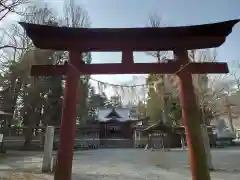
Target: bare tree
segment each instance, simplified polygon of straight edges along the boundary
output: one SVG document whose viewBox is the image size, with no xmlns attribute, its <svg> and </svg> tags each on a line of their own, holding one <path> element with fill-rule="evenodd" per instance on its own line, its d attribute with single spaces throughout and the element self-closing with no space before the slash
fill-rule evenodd
<svg viewBox="0 0 240 180">
<path fill-rule="evenodd" d="M 225 99 L 227 98 L 225 97 L 230 97 L 232 92 L 232 88 L 231 81 L 224 79 L 220 79 L 220 80 L 214 83 L 214 87 L 212 92 L 210 96 L 208 97 L 207 106 L 212 109 L 215 114 L 218 115 L 224 113 L 226 109 L 225 105 L 226 105 Z"/>
<path fill-rule="evenodd" d="M 161 23 L 161 18 L 156 14 L 152 14 L 149 16 L 149 20 L 148 25 L 150 27 L 156 28 L 160 28 L 162 24 Z M 161 62 L 165 60 L 167 58 L 168 52 L 166 51 L 155 51 L 153 52 L 147 52 L 147 54 L 152 56 L 157 59 L 157 62 Z"/>
<path fill-rule="evenodd" d="M 153 76 L 155 76 L 153 84 L 154 83 L 155 88 L 154 88 L 156 92 L 160 98 L 161 99 L 160 102 L 162 106 L 162 118 L 164 122 L 167 122 L 168 118 L 167 106 L 168 102 L 171 98 L 172 95 L 176 95 L 172 93 L 177 91 L 173 91 L 171 90 L 175 88 L 175 85 L 176 79 L 174 75 L 162 75 L 158 74 Z M 146 52 L 146 54 L 150 55 L 156 59 L 158 63 L 163 62 L 166 60 L 169 54 L 169 52 L 167 51 L 153 51 L 151 52 Z M 154 28 L 159 28 L 162 26 L 162 22 L 160 17 L 156 14 L 151 14 L 149 18 L 148 26 Z"/>
<path fill-rule="evenodd" d="M 0 5 L 0 21 L 4 19 L 8 14 L 13 13 L 19 13 L 16 10 L 17 7 L 23 4 L 25 4 L 29 1 L 27 0 L 1 0 Z"/>
<path fill-rule="evenodd" d="M 225 102 L 225 97 L 227 96 L 231 96 L 231 95 L 236 87 L 238 91 L 238 78 L 237 73 L 235 74 L 236 71 L 230 71 L 230 75 L 226 74 L 209 75 L 209 81 L 208 85 L 211 90 L 211 96 L 210 94 L 207 98 L 207 106 L 213 110 L 215 114 L 220 114 L 224 112 L 225 112 L 225 104 L 227 104 L 222 102 Z M 213 52 L 212 60 L 216 61 L 216 52 Z M 238 65 L 237 61 L 235 62 L 233 62 L 233 67 L 237 69 L 238 68 L 237 63 Z M 209 58 L 209 53 L 208 56 Z"/>
<path fill-rule="evenodd" d="M 210 108 L 213 104 L 212 102 L 215 97 L 218 93 L 212 88 L 215 84 L 219 82 L 220 78 L 220 76 L 216 76 L 212 77 L 206 74 L 196 74 L 198 75 L 193 75 L 193 83 L 195 88 L 195 92 L 197 96 L 198 103 L 201 110 L 202 118 L 202 123 L 205 124 L 210 124 L 209 119 L 205 114 L 205 112 L 206 108 Z M 191 61 L 200 62 L 215 62 L 217 58 L 217 54 L 215 49 L 211 50 L 207 49 L 209 50 L 193 50 L 189 51 L 189 57 Z"/>
<path fill-rule="evenodd" d="M 30 1 L 26 0 L 2 0 L 0 3 L 0 21 L 7 17 L 10 13 L 15 13 L 19 15 L 25 15 L 24 12 L 22 13 L 19 11 L 17 11 L 17 7 L 18 8 L 22 5 L 24 5 L 28 3 Z M 12 50 L 15 52 L 19 50 L 23 50 L 26 48 L 17 45 L 16 42 L 16 40 L 13 40 L 12 33 L 15 33 L 13 29 L 10 29 L 10 31 L 6 28 L 2 28 L 0 29 L 1 33 L 0 50 L 5 49 L 11 49 L 12 52 Z M 12 43 L 9 43 L 9 38 L 11 42 Z M 6 38 L 7 40 L 8 42 L 6 42 Z M 14 37 L 16 37 L 15 35 Z"/>
<path fill-rule="evenodd" d="M 26 33 L 21 26 L 17 24 L 13 24 L 10 29 L 7 29 L 3 30 L 4 40 L 6 41 L 2 41 L 2 44 L 7 44 L 5 45 L 0 46 L 1 52 L 5 54 L 13 54 L 13 55 L 18 57 L 19 58 L 28 51 L 35 49 L 34 44 L 33 46 L 32 42 L 30 38 L 29 39 Z M 40 8 L 36 6 L 32 5 L 27 7 L 24 12 L 25 15 L 23 20 L 29 23 L 42 24 L 48 24 L 49 21 L 56 21 L 56 19 L 51 9 L 49 9 L 46 5 L 44 8 Z M 13 59 L 10 57 L 8 57 L 8 59 Z M 29 13 L 30 14 L 32 15 L 30 17 Z"/>
<path fill-rule="evenodd" d="M 64 3 L 63 15 L 60 19 L 60 26 L 63 26 L 77 28 L 89 28 L 91 24 L 90 19 L 86 10 L 81 6 L 75 3 L 75 0 L 65 0 Z M 79 84 L 79 91 L 81 94 L 80 93 L 79 97 L 83 97 L 85 98 L 80 98 L 77 108 L 77 118 L 80 119 L 86 120 L 88 113 L 87 101 L 89 88 L 88 83 L 89 85 L 89 81 L 90 75 L 85 75 L 87 76 L 81 76 L 81 78 Z M 83 58 L 86 59 L 91 59 L 91 54 L 88 53 L 90 52 L 82 52 Z M 62 60 L 65 61 L 69 59 L 69 53 L 65 51 L 62 57 Z"/>
<path fill-rule="evenodd" d="M 63 26 L 79 28 L 79 27 L 86 28 L 90 27 L 91 23 L 90 24 L 90 19 L 86 10 L 81 6 L 76 4 L 75 1 L 76 0 L 65 0 L 64 3 L 64 11 L 63 9 L 64 14 L 62 18 L 60 19 L 61 23 L 59 23 Z"/>
<path fill-rule="evenodd" d="M 231 69 L 230 74 L 233 79 L 233 81 L 232 79 L 233 83 L 234 89 L 235 87 L 237 91 L 240 91 L 240 77 L 239 73 L 240 65 L 240 61 L 238 58 L 236 61 L 235 59 L 232 63 L 232 71 Z"/>
<path fill-rule="evenodd" d="M 22 36 L 19 36 L 18 38 L 18 34 L 22 34 L 22 30 L 18 25 L 14 24 L 8 29 L 1 29 L 1 33 L 2 35 L 0 43 L 0 50 L 1 52 L 8 51 L 15 51 L 13 52 L 24 50 L 27 48 L 21 45 L 23 45 L 23 44 L 18 42 L 20 38 L 21 40 L 22 38 Z M 20 31 L 20 32 L 17 31 L 21 30 Z"/>
</svg>

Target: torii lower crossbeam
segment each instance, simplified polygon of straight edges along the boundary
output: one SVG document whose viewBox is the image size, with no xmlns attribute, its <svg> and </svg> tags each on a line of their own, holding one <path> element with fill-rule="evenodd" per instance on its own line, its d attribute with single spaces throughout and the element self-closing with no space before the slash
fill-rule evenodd
<svg viewBox="0 0 240 180">
<path fill-rule="evenodd" d="M 76 66 L 74 69 L 82 74 L 99 74 L 97 75 L 104 74 L 147 74 L 151 73 L 168 74 L 173 74 L 182 68 L 182 70 L 189 72 L 192 74 L 218 73 L 227 73 L 229 72 L 228 68 L 227 63 L 215 63 L 210 62 L 198 63 L 192 63 L 180 65 L 179 63 L 169 61 L 169 63 L 138 63 L 127 66 L 123 64 L 84 64 Z M 68 65 L 36 65 L 32 66 L 31 73 L 32 76 L 54 76 L 65 75 L 68 67 Z"/>
</svg>

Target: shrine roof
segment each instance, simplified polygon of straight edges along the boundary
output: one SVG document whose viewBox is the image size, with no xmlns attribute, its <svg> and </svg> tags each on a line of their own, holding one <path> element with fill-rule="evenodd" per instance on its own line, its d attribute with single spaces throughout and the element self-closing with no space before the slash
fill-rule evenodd
<svg viewBox="0 0 240 180">
<path fill-rule="evenodd" d="M 118 114 L 118 117 L 116 117 L 116 120 L 121 122 L 132 121 L 136 121 L 139 119 L 132 117 L 130 111 L 132 110 L 129 108 L 125 108 L 118 107 L 114 108 L 116 113 Z M 106 122 L 112 119 L 112 118 L 107 116 L 111 113 L 112 113 L 113 108 L 98 108 L 97 111 L 96 116 L 96 120 L 100 121 L 101 122 Z"/>
<path fill-rule="evenodd" d="M 67 50 L 75 50 L 84 52 L 89 51 L 121 51 L 124 49 L 130 49 L 134 51 L 146 51 L 169 50 L 173 50 L 177 48 L 192 49 L 197 49 L 217 47 L 224 43 L 226 38 L 232 31 L 234 25 L 240 21 L 238 20 L 232 20 L 228 21 L 210 24 L 196 25 L 190 26 L 170 27 L 152 28 L 148 27 L 142 28 L 78 28 L 60 27 L 44 25 L 40 25 L 21 22 L 20 23 L 26 31 L 28 36 L 31 38 L 35 46 L 42 49 Z"/>
<path fill-rule="evenodd" d="M 122 117 L 116 112 L 115 108 L 112 108 L 112 112 L 111 110 L 110 113 L 106 115 L 105 119 L 106 118 L 115 118 L 113 117 L 120 118 L 124 118 Z"/>
<path fill-rule="evenodd" d="M 149 133 L 150 132 L 156 131 L 167 132 L 173 132 L 173 131 L 172 127 L 162 123 L 163 122 L 159 122 L 157 123 L 156 123 L 144 129 L 144 131 Z"/>
<path fill-rule="evenodd" d="M 168 132 L 174 132 L 180 134 L 185 133 L 185 129 L 184 126 L 171 126 L 161 123 L 163 122 L 159 122 L 157 123 L 156 123 L 144 129 L 145 132 L 150 133 L 155 131 Z M 208 132 L 212 132 L 212 126 L 207 126 Z"/>
</svg>

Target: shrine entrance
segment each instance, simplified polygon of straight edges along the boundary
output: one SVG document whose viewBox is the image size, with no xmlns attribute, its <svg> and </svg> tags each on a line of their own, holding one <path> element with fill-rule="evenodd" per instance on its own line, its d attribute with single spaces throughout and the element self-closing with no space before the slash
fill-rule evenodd
<svg viewBox="0 0 240 180">
<path fill-rule="evenodd" d="M 100 132 L 99 136 L 100 140 L 100 147 L 103 148 L 131 148 L 133 147 L 132 132 L 132 128 L 130 123 L 124 123 L 114 120 L 110 120 L 110 121 L 100 125 L 103 125 L 101 126 L 100 127 Z"/>
<path fill-rule="evenodd" d="M 120 138 L 120 139 L 125 137 L 126 134 L 124 132 L 124 126 L 121 122 L 110 120 L 112 121 L 110 121 L 103 123 L 100 124 L 100 139 L 111 139 Z"/>
<path fill-rule="evenodd" d="M 72 164 L 74 143 L 76 124 L 76 109 L 77 89 L 79 80 L 79 76 L 86 74 L 145 74 L 149 73 L 164 74 L 176 74 L 179 78 L 179 84 L 180 100 L 182 107 L 182 111 L 188 147 L 189 160 L 192 173 L 192 180 L 210 180 L 210 176 L 203 140 L 201 136 L 200 119 L 192 81 L 192 74 L 219 73 L 229 73 L 227 63 L 218 63 L 204 62 L 202 63 L 190 62 L 187 51 L 193 49 L 213 48 L 221 45 L 225 42 L 226 38 L 231 32 L 233 27 L 240 20 L 233 20 L 219 23 L 193 26 L 179 27 L 151 28 L 146 28 L 98 29 L 57 27 L 24 23 L 20 23 L 26 31 L 28 36 L 32 39 L 33 43 L 37 48 L 64 51 L 70 51 L 69 62 L 64 65 L 37 65 L 32 67 L 31 71 L 31 75 L 36 76 L 54 76 L 65 75 L 66 77 L 64 100 L 61 124 L 60 142 L 54 179 L 57 180 L 71 180 L 72 172 Z M 122 64 L 84 64 L 82 53 L 91 51 L 122 51 Z M 133 58 L 133 51 L 166 51 L 173 50 L 175 57 L 170 63 L 134 63 Z"/>
<path fill-rule="evenodd" d="M 113 138 L 111 139 L 118 138 L 122 138 L 123 136 L 122 132 L 121 131 L 121 126 L 117 124 L 113 123 L 114 124 L 107 124 L 106 127 L 106 138 Z"/>
</svg>

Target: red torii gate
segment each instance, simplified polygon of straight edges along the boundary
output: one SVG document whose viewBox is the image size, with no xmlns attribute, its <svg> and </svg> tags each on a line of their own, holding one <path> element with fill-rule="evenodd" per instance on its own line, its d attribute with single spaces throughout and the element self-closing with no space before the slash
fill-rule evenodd
<svg viewBox="0 0 240 180">
<path fill-rule="evenodd" d="M 180 99 L 187 138 L 189 157 L 193 180 L 210 180 L 210 175 L 206 160 L 206 155 L 201 134 L 198 110 L 193 87 L 191 74 L 214 73 L 229 73 L 227 63 L 212 63 L 208 62 L 202 63 L 190 63 L 188 57 L 187 50 L 217 47 L 224 43 L 226 38 L 231 33 L 233 26 L 240 20 L 233 20 L 219 23 L 193 26 L 179 27 L 153 28 L 124 28 L 118 29 L 96 28 L 89 29 L 85 28 L 77 28 L 57 27 L 24 23 L 20 23 L 24 28 L 36 47 L 43 49 L 64 50 L 70 51 L 70 55 L 69 62 L 64 65 L 37 65 L 32 67 L 31 71 L 31 75 L 36 76 L 43 76 L 66 75 L 66 79 L 64 99 L 61 124 L 60 143 L 58 154 L 58 160 L 55 175 L 55 180 L 71 180 L 73 152 L 76 122 L 76 107 L 77 87 L 80 75 L 89 74 L 139 74 L 150 73 L 171 74 L 181 69 L 178 75 L 180 80 L 179 83 Z M 90 51 L 122 51 L 122 64 L 84 64 L 81 53 Z M 133 51 L 163 51 L 173 49 L 176 61 L 167 63 L 139 63 L 135 64 L 133 60 Z"/>
</svg>

